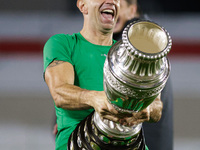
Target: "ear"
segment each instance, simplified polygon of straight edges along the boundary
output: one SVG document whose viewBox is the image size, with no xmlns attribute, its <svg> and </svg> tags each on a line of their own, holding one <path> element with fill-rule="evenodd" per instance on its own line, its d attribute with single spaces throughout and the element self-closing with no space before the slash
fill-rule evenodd
<svg viewBox="0 0 200 150">
<path fill-rule="evenodd" d="M 129 11 L 128 20 L 130 20 L 137 16 L 137 5 L 135 4 L 133 4 L 129 6 L 128 11 Z"/>
<path fill-rule="evenodd" d="M 77 0 L 77 6 L 79 9 L 83 14 L 87 14 L 88 12 L 87 6 L 85 2 L 85 0 Z"/>
</svg>

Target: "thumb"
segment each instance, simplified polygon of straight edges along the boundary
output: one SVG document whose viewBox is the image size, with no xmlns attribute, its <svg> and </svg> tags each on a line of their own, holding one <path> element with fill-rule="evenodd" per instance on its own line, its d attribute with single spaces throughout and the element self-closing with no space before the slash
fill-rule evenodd
<svg viewBox="0 0 200 150">
<path fill-rule="evenodd" d="M 118 112 L 114 107 L 113 105 L 108 102 L 107 106 L 109 111 L 113 114 L 118 114 Z"/>
</svg>

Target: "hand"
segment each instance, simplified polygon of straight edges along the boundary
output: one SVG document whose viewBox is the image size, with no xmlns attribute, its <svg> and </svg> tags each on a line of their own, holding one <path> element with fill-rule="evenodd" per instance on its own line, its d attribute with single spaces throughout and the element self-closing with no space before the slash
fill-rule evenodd
<svg viewBox="0 0 200 150">
<path fill-rule="evenodd" d="M 96 96 L 93 102 L 93 105 L 92 105 L 95 110 L 100 116 L 101 119 L 107 119 L 117 123 L 119 123 L 123 125 L 130 126 L 136 125 L 147 121 L 155 122 L 159 121 L 160 118 L 162 113 L 162 102 L 159 95 L 147 108 L 136 113 L 126 113 L 118 112 L 108 101 L 106 95 L 104 91 L 101 92 L 95 91 L 96 92 Z"/>
<path fill-rule="evenodd" d="M 143 122 L 157 122 L 161 119 L 163 106 L 163 102 L 162 104 L 160 93 L 153 102 L 145 109 L 136 113 L 132 113 L 132 116 L 128 117 L 124 116 L 124 119 L 120 120 L 120 124 L 126 125 L 129 126 L 136 125 Z"/>
<path fill-rule="evenodd" d="M 119 123 L 126 126 L 131 126 L 139 124 L 145 122 L 145 121 L 149 121 L 150 117 L 150 110 L 148 106 L 147 108 L 141 111 L 134 113 L 128 115 L 130 116 L 124 116 L 124 118 L 122 119 L 120 119 Z"/>
<path fill-rule="evenodd" d="M 95 95 L 96 95 L 94 100 L 92 104 L 92 106 L 99 115 L 101 119 L 101 120 L 106 119 L 111 120 L 111 121 L 119 123 L 120 118 L 121 120 L 119 113 L 108 101 L 106 95 L 104 91 L 95 91 Z"/>
</svg>

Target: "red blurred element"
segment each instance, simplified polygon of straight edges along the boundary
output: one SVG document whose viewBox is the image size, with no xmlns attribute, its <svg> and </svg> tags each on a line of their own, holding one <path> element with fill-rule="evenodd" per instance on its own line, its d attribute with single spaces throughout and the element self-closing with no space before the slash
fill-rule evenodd
<svg viewBox="0 0 200 150">
<path fill-rule="evenodd" d="M 37 53 L 42 53 L 44 45 L 47 39 L 43 40 L 25 40 L 22 39 L 18 40 L 8 40 L 0 41 L 0 52 L 1 54 L 16 53 Z M 169 54 L 170 55 L 172 56 L 177 55 L 200 55 L 200 41 L 192 42 L 193 41 L 188 42 L 180 41 L 174 41 L 172 45 L 172 48 Z"/>
<path fill-rule="evenodd" d="M 0 53 L 6 54 L 9 53 L 13 53 L 11 54 L 16 53 L 40 53 L 44 50 L 43 49 L 45 43 L 44 39 L 43 41 L 36 41 L 32 40 L 34 41 L 0 41 Z"/>
<path fill-rule="evenodd" d="M 172 44 L 172 48 L 169 54 L 170 55 L 180 55 L 178 54 L 185 55 L 200 55 L 200 41 L 198 42 L 173 42 Z"/>
</svg>

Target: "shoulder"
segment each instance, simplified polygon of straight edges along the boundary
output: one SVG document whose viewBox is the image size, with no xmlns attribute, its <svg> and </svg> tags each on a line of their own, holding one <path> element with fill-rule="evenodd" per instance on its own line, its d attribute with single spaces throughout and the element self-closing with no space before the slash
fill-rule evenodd
<svg viewBox="0 0 200 150">
<path fill-rule="evenodd" d="M 49 40 L 53 41 L 57 42 L 55 41 L 60 42 L 68 40 L 74 40 L 76 36 L 76 33 L 75 33 L 71 35 L 69 34 L 57 34 L 50 37 Z"/>
<path fill-rule="evenodd" d="M 57 46 L 70 47 L 74 47 L 72 46 L 76 43 L 77 37 L 77 33 L 75 33 L 71 35 L 69 34 L 56 34 L 50 37 L 45 44 L 45 48 L 47 45 L 48 47 L 51 46 L 51 47 L 54 46 L 52 47 Z"/>
</svg>

